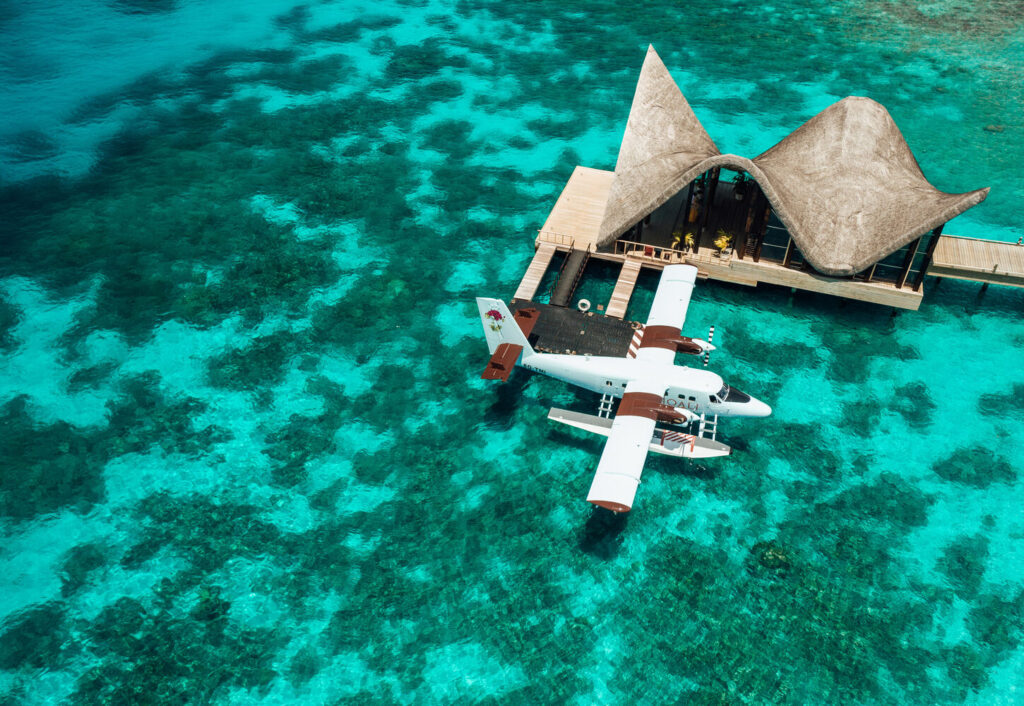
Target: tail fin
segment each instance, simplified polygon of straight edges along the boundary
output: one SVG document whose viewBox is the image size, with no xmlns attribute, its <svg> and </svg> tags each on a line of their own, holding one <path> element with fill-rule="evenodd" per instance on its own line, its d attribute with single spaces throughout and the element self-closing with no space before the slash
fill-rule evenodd
<svg viewBox="0 0 1024 706">
<path fill-rule="evenodd" d="M 507 343 L 522 346 L 524 359 L 535 354 L 527 338 L 504 302 L 498 299 L 484 298 L 477 298 L 477 304 L 490 355 L 493 354 L 500 344 Z"/>
</svg>

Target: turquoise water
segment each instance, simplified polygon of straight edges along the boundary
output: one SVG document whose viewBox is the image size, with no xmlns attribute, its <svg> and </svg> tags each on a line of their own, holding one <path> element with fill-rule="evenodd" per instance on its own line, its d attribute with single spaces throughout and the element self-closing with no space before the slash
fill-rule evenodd
<svg viewBox="0 0 1024 706">
<path fill-rule="evenodd" d="M 623 518 L 593 512 L 584 500 L 601 444 L 545 420 L 549 405 L 593 410 L 596 398 L 521 372 L 503 387 L 477 379 L 487 359 L 472 297 L 511 295 L 532 253 L 531 241 L 575 164 L 611 169 L 647 44 L 653 42 L 721 150 L 754 156 L 841 96 L 868 95 L 888 107 L 932 182 L 949 192 L 992 186 L 989 200 L 948 225 L 947 232 L 1016 241 L 1020 236 L 1024 15 L 1015 2 L 874 4 L 617 3 L 509 2 L 237 3 L 184 0 L 0 4 L 0 695 L 0 703 L 668 703 L 1024 703 L 1024 368 L 1024 296 L 1017 291 L 930 280 L 922 311 L 898 313 L 820 296 L 706 283 L 697 289 L 685 332 L 697 336 L 716 324 L 713 370 L 775 407 L 772 419 L 723 422 L 732 457 L 700 465 L 650 458 L 634 512 Z M 645 274 L 629 315 L 643 320 L 657 277 Z M 600 302 L 616 273 L 595 267 L 584 286 Z"/>
</svg>

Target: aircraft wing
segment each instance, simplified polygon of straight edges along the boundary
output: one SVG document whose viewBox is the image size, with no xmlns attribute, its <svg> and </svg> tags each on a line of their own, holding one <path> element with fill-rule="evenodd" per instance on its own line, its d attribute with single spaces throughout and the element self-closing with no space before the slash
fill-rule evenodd
<svg viewBox="0 0 1024 706">
<path fill-rule="evenodd" d="M 636 358 L 654 363 L 673 364 L 676 351 L 681 350 L 679 339 L 696 280 L 697 268 L 690 265 L 672 265 L 664 268 L 638 349 Z M 686 352 L 699 353 L 700 349 L 686 350 Z"/>
<path fill-rule="evenodd" d="M 587 499 L 591 503 L 616 512 L 626 512 L 630 510 L 639 483 L 658 416 L 655 408 L 661 404 L 667 386 L 659 382 L 639 380 L 628 383 L 602 453 Z"/>
</svg>

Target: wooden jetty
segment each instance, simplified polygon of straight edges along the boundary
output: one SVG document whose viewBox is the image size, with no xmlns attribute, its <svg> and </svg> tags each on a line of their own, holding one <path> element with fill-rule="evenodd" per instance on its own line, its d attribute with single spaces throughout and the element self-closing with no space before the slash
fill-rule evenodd
<svg viewBox="0 0 1024 706">
<path fill-rule="evenodd" d="M 515 294 L 515 300 L 530 300 L 534 297 L 556 251 L 556 246 L 548 243 L 538 242 L 533 258 Z"/>
<path fill-rule="evenodd" d="M 943 277 L 1019 287 L 1024 287 L 1024 247 L 1013 243 L 955 236 L 942 236 L 937 244 L 927 273 L 932 276 Z"/>
<path fill-rule="evenodd" d="M 1002 242 L 942 235 L 946 222 L 987 199 L 988 187 L 958 193 L 942 192 L 927 180 L 887 109 L 869 98 L 848 96 L 823 109 L 767 151 L 753 158 L 720 152 L 652 45 L 648 46 L 613 171 L 576 166 L 535 239 L 537 253 L 515 298 L 534 297 L 555 250 L 565 254 L 548 303 L 567 308 L 591 257 L 619 263 L 622 268 L 606 314 L 609 319 L 623 318 L 642 267 L 661 268 L 678 262 L 696 266 L 699 277 L 754 287 L 763 283 L 910 310 L 920 308 L 926 275 L 1024 287 L 1024 247 Z"/>
<path fill-rule="evenodd" d="M 550 243 L 560 247 L 582 250 L 595 250 L 614 172 L 577 166 L 574 170 L 540 231 L 538 242 Z"/>
<path fill-rule="evenodd" d="M 627 257 L 623 263 L 616 285 L 607 308 L 605 315 L 620 319 L 624 318 L 629 302 L 640 272 L 642 264 L 640 260 Z"/>
<path fill-rule="evenodd" d="M 696 248 L 665 247 L 620 239 L 610 248 L 598 248 L 596 244 L 614 172 L 577 166 L 535 239 L 537 252 L 516 295 L 516 300 L 528 300 L 534 295 L 554 251 L 569 252 L 585 250 L 589 257 L 621 263 L 623 268 L 605 314 L 612 317 L 623 318 L 641 267 L 660 269 L 669 264 L 690 264 L 698 267 L 699 277 L 754 287 L 763 283 L 910 310 L 918 310 L 923 297 L 921 282 L 926 275 L 1024 287 L 1024 247 L 1005 242 L 967 238 L 936 233 L 931 250 L 921 261 L 918 270 L 911 270 L 918 249 L 916 244 L 907 249 L 908 255 L 902 266 L 888 265 L 900 273 L 885 279 L 874 275 L 875 269 L 854 277 L 834 277 L 818 273 L 795 256 L 792 242 L 774 257 L 761 256 L 760 248 L 742 247 L 721 252 L 713 245 L 714 229 L 709 227 Z"/>
</svg>

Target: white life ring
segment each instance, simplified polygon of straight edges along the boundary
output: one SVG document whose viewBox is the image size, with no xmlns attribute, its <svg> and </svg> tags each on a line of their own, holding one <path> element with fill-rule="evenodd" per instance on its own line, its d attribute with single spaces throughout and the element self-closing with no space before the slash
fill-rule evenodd
<svg viewBox="0 0 1024 706">
<path fill-rule="evenodd" d="M 591 307 L 591 303 L 586 299 L 580 299 L 577 305 L 580 312 L 585 312 L 589 311 Z"/>
</svg>

